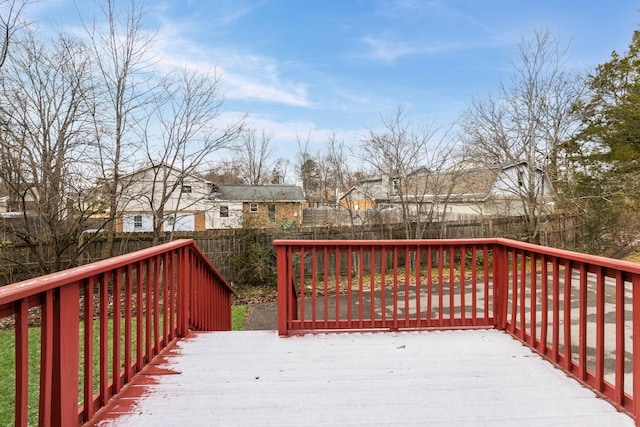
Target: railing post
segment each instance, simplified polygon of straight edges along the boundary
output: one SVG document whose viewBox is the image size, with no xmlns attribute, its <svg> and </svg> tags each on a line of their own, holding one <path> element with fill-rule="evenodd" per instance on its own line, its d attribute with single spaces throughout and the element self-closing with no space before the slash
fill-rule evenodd
<svg viewBox="0 0 640 427">
<path fill-rule="evenodd" d="M 634 378 L 632 391 L 633 395 L 633 406 L 632 411 L 635 416 L 635 422 L 636 426 L 640 426 L 640 381 L 637 379 L 640 374 L 640 339 L 633 339 L 632 350 L 633 354 L 632 365 L 632 370 Z M 632 280 L 632 304 L 633 308 L 632 319 L 632 337 L 640 337 L 640 275 L 634 273 Z"/>
<path fill-rule="evenodd" d="M 289 270 L 287 264 L 287 247 L 283 245 L 279 245 L 277 248 L 277 268 L 278 304 L 278 331 L 280 336 L 286 336 L 288 332 L 288 299 L 294 297 L 289 293 L 291 292 L 290 279 L 288 275 Z"/>
<path fill-rule="evenodd" d="M 59 288 L 54 304 L 53 330 L 54 334 L 53 345 L 53 368 L 51 421 L 53 426 L 70 426 L 78 424 L 78 375 L 79 353 L 79 281 Z"/>
<path fill-rule="evenodd" d="M 179 265 L 178 300 L 178 306 L 177 333 L 179 337 L 183 337 L 188 334 L 189 322 L 189 286 L 191 270 L 189 263 L 189 252 L 188 248 L 184 247 L 180 249 L 178 257 L 180 260 Z"/>
<path fill-rule="evenodd" d="M 508 281 L 508 260 L 506 248 L 501 244 L 495 244 L 493 248 L 493 285 L 496 328 L 500 330 L 506 330 L 507 323 Z"/>
</svg>

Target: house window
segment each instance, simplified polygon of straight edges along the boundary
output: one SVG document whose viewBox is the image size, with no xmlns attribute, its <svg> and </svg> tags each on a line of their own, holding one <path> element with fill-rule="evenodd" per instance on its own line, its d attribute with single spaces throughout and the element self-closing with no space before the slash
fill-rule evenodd
<svg viewBox="0 0 640 427">
<path fill-rule="evenodd" d="M 166 226 L 171 227 L 173 227 L 175 224 L 175 219 L 176 219 L 174 215 L 171 215 L 166 218 Z"/>
<path fill-rule="evenodd" d="M 182 193 L 192 193 L 192 186 L 190 185 L 182 185 L 181 189 Z"/>
<path fill-rule="evenodd" d="M 142 228 L 143 224 L 143 222 L 142 215 L 135 215 L 133 218 L 134 229 Z"/>
<path fill-rule="evenodd" d="M 256 203 L 251 203 L 250 206 L 250 212 L 258 212 L 258 204 Z"/>
<path fill-rule="evenodd" d="M 220 208 L 220 218 L 228 218 L 229 216 L 229 207 L 225 205 L 221 205 Z"/>
<path fill-rule="evenodd" d="M 276 218 L 276 205 L 274 204 L 269 204 L 268 207 L 268 218 L 270 222 L 275 222 Z"/>
<path fill-rule="evenodd" d="M 392 184 L 393 190 L 398 191 L 399 189 L 399 179 L 395 178 L 392 180 Z"/>
</svg>

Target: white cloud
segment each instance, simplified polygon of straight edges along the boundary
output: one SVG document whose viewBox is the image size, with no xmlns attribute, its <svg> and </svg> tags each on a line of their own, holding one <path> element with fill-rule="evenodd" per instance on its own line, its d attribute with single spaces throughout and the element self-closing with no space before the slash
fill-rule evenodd
<svg viewBox="0 0 640 427">
<path fill-rule="evenodd" d="M 471 47 L 469 44 L 455 43 L 426 42 L 418 43 L 412 43 L 402 40 L 394 40 L 393 36 L 387 33 L 379 37 L 369 36 L 364 37 L 360 40 L 367 46 L 367 51 L 364 56 L 369 59 L 390 63 L 395 62 L 398 58 L 415 55 L 430 55 L 448 51 L 464 49 Z"/>
<path fill-rule="evenodd" d="M 264 102 L 283 104 L 291 106 L 306 107 L 312 106 L 308 96 L 306 83 L 299 81 L 293 81 L 282 78 L 280 74 L 280 66 L 275 59 L 263 56 L 240 53 L 235 50 L 206 46 L 188 37 L 185 29 L 177 25 L 165 22 L 158 36 L 156 48 L 160 53 L 161 60 L 158 65 L 167 70 L 177 67 L 183 67 L 210 72 L 214 69 L 221 78 L 221 85 L 226 99 L 233 100 L 256 100 Z"/>
</svg>

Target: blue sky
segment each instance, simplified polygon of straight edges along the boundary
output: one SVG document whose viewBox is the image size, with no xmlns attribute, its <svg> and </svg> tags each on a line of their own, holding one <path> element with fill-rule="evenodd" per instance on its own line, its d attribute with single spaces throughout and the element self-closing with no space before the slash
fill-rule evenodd
<svg viewBox="0 0 640 427">
<path fill-rule="evenodd" d="M 482 98 L 492 92 L 510 71 L 508 59 L 513 57 L 521 37 L 531 36 L 535 29 L 548 29 L 563 43 L 569 43 L 569 65 L 582 72 L 608 60 L 612 50 L 624 52 L 640 20 L 640 1 L 562 0 L 435 0 L 431 1 L 409 0 L 146 0 L 151 27 L 159 26 L 157 48 L 165 64 L 214 68 L 221 74 L 226 116 L 248 112 L 253 127 L 272 133 L 277 156 L 294 158 L 296 150 L 295 135 L 311 135 L 311 151 L 319 151 L 332 131 L 347 142 L 357 140 L 367 129 L 381 127 L 380 115 L 388 116 L 402 104 L 413 123 L 446 126 L 456 120 L 474 97 Z M 41 0 L 27 10 L 31 18 L 42 26 L 76 26 L 74 1 L 70 0 Z"/>
</svg>

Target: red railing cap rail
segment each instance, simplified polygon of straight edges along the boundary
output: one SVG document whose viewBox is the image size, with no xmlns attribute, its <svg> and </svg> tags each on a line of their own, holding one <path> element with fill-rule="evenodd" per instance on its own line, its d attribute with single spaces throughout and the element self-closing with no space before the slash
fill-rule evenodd
<svg viewBox="0 0 640 427">
<path fill-rule="evenodd" d="M 0 306 L 36 294 L 47 291 L 65 284 L 72 283 L 129 265 L 147 258 L 174 250 L 189 246 L 197 247 L 192 239 L 180 239 L 172 242 L 166 243 L 149 248 L 65 270 L 7 285 L 0 287 Z M 229 291 L 233 292 L 232 288 L 198 248 L 198 252 L 219 277 Z"/>
<path fill-rule="evenodd" d="M 381 247 L 428 245 L 452 246 L 489 244 L 502 246 L 506 248 L 514 248 L 554 257 L 566 259 L 576 262 L 612 269 L 618 269 L 629 273 L 640 274 L 640 264 L 632 262 L 620 260 L 548 247 L 505 238 L 474 238 L 472 239 L 427 239 L 379 240 L 274 240 L 273 243 L 275 247 L 284 246 L 311 247 L 316 246 L 383 246 Z"/>
<path fill-rule="evenodd" d="M 537 253 L 570 260 L 576 262 L 620 270 L 636 274 L 640 274 L 640 263 L 621 260 L 576 252 L 539 245 L 503 238 L 497 238 L 495 242 L 507 247 L 520 249 Z"/>
<path fill-rule="evenodd" d="M 275 247 L 281 246 L 371 246 L 406 246 L 429 245 L 468 245 L 491 244 L 497 243 L 498 239 L 494 238 L 470 238 L 468 239 L 402 239 L 380 240 L 285 240 L 280 239 L 272 241 Z"/>
</svg>

